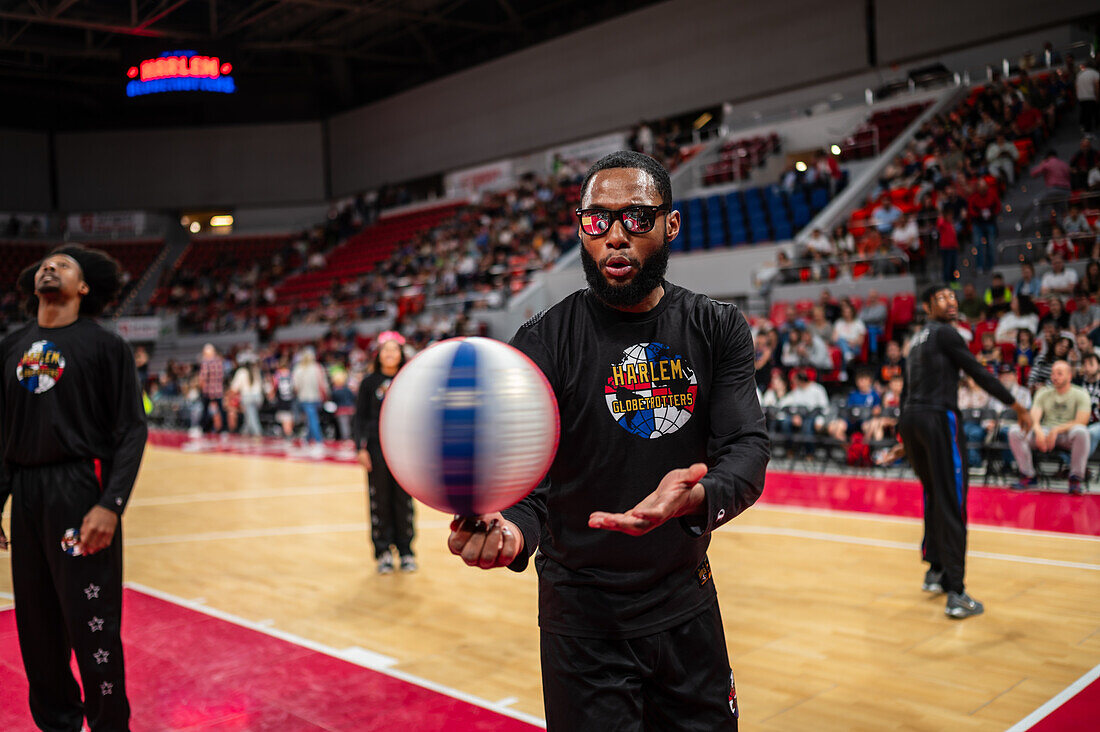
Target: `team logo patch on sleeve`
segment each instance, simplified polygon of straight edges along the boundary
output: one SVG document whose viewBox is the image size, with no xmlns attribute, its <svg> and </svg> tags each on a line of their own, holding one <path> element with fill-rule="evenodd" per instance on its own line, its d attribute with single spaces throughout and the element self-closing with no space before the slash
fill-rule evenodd
<svg viewBox="0 0 1100 732">
<path fill-rule="evenodd" d="M 619 361 L 611 365 L 604 392 L 607 407 L 613 419 L 624 429 L 633 434 L 646 439 L 656 439 L 678 432 L 693 416 L 698 390 L 698 382 L 694 371 L 683 357 L 664 344 L 651 342 L 635 344 L 624 350 Z"/>
<path fill-rule="evenodd" d="M 729 708 L 735 719 L 739 718 L 739 712 L 734 677 L 732 670 L 730 672 L 730 680 L 728 702 Z"/>
<path fill-rule="evenodd" d="M 60 379 L 64 371 L 66 363 L 64 358 L 57 346 L 50 341 L 42 340 L 33 343 L 25 352 L 16 367 L 16 376 L 20 384 L 33 394 L 41 394 L 51 389 Z"/>
<path fill-rule="evenodd" d="M 702 587 L 708 582 L 711 576 L 711 569 L 708 558 L 704 558 L 703 562 L 696 568 L 696 576 L 699 586 Z"/>
</svg>

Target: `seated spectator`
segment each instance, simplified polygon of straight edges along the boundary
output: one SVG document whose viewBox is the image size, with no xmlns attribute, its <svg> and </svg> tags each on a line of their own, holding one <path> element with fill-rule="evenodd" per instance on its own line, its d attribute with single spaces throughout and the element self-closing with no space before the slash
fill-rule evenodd
<svg viewBox="0 0 1100 732">
<path fill-rule="evenodd" d="M 1077 334 L 1090 332 L 1100 325 L 1100 306 L 1089 301 L 1088 296 L 1082 292 L 1075 295 L 1075 311 L 1070 314 L 1068 325 L 1070 330 Z"/>
<path fill-rule="evenodd" d="M 904 376 L 905 372 L 905 359 L 902 354 L 902 349 L 900 344 L 896 340 L 892 339 L 886 342 L 885 349 L 885 353 L 882 361 L 879 365 L 878 377 L 880 382 L 887 385 L 895 376 Z"/>
<path fill-rule="evenodd" d="M 1081 283 L 1081 289 L 1088 297 L 1093 298 L 1100 297 L 1100 263 L 1097 259 L 1093 258 L 1087 265 L 1084 279 Z"/>
<path fill-rule="evenodd" d="M 808 257 L 816 259 L 829 259 L 834 255 L 835 251 L 832 243 L 820 228 L 815 227 L 809 236 L 805 239 L 806 251 Z"/>
<path fill-rule="evenodd" d="M 1071 203 L 1066 215 L 1062 220 L 1062 228 L 1066 235 L 1075 241 L 1080 240 L 1085 240 L 1090 244 L 1094 234 L 1093 228 L 1089 223 L 1087 218 L 1083 213 L 1079 204 L 1075 203 Z"/>
<path fill-rule="evenodd" d="M 995 272 L 992 276 L 990 287 L 986 289 L 983 298 L 988 316 L 992 318 L 998 318 L 1009 310 L 1012 297 L 1012 291 L 1005 283 L 1003 275 Z"/>
<path fill-rule="evenodd" d="M 835 344 L 840 348 L 843 355 L 843 360 L 846 365 L 853 360 L 861 355 L 864 341 L 867 336 L 867 329 L 863 322 L 856 317 L 855 309 L 850 299 L 844 297 L 840 306 L 840 316 L 834 324 L 833 335 Z"/>
<path fill-rule="evenodd" d="M 1052 227 L 1052 234 L 1045 250 L 1048 259 L 1052 261 L 1055 256 L 1060 256 L 1066 261 L 1071 261 L 1076 259 L 1076 249 L 1073 242 L 1068 238 L 1060 225 L 1054 224 Z"/>
<path fill-rule="evenodd" d="M 826 318 L 831 322 L 835 322 L 840 315 L 840 309 L 839 305 L 832 297 L 829 289 L 823 289 L 819 296 L 818 303 L 824 307 Z"/>
<path fill-rule="evenodd" d="M 1009 343 L 1016 342 L 1016 334 L 1020 329 L 1030 330 L 1033 337 L 1039 330 L 1039 317 L 1030 296 L 1017 294 L 1010 302 L 1009 311 L 1000 317 L 995 332 L 995 340 L 1000 343 Z"/>
<path fill-rule="evenodd" d="M 887 437 L 893 435 L 897 422 L 896 411 L 892 414 L 884 413 L 866 420 L 863 425 L 863 430 L 867 439 L 873 442 L 881 441 Z M 893 410 L 900 408 L 904 382 L 904 377 L 900 374 L 895 374 L 889 381 L 887 386 L 881 396 L 883 410 L 889 409 Z"/>
<path fill-rule="evenodd" d="M 833 342 L 833 324 L 825 317 L 825 310 L 823 306 L 819 304 L 814 304 L 811 313 L 811 317 L 808 323 L 804 324 L 807 330 L 819 338 L 827 344 Z"/>
<path fill-rule="evenodd" d="M 854 255 L 856 250 L 855 240 L 852 234 L 848 230 L 847 226 L 842 224 L 838 226 L 833 230 L 832 239 L 833 248 L 841 259 L 844 260 Z"/>
<path fill-rule="evenodd" d="M 1076 335 L 1074 352 L 1077 360 L 1075 365 L 1080 366 L 1083 362 L 1083 357 L 1089 353 L 1096 353 L 1100 356 L 1100 347 L 1096 346 L 1086 332 L 1081 332 Z"/>
<path fill-rule="evenodd" d="M 920 250 L 920 241 L 918 228 L 916 220 L 912 215 L 903 213 L 899 218 L 893 230 L 893 237 L 894 245 L 911 257 Z"/>
<path fill-rule="evenodd" d="M 1057 296 L 1052 296 L 1047 299 L 1049 311 L 1040 318 L 1040 330 L 1047 321 L 1054 323 L 1056 330 L 1061 331 L 1069 330 L 1069 314 L 1065 307 L 1063 299 Z"/>
<path fill-rule="evenodd" d="M 833 420 L 828 424 L 827 429 L 828 435 L 836 439 L 846 443 L 849 434 L 861 432 L 865 421 L 872 417 L 881 416 L 881 397 L 873 387 L 873 378 L 871 372 L 861 369 L 855 375 L 855 386 L 848 395 L 845 406 L 848 410 L 857 409 L 859 414 L 848 413 L 846 417 Z"/>
<path fill-rule="evenodd" d="M 763 407 L 778 407 L 779 404 L 789 391 L 787 382 L 781 369 L 776 368 L 771 370 L 771 377 L 769 381 L 767 389 L 762 396 L 761 403 Z"/>
<path fill-rule="evenodd" d="M 776 282 L 787 284 L 794 279 L 794 274 L 791 268 L 791 262 L 785 250 L 779 248 L 776 252 L 776 259 L 774 263 L 767 262 L 757 270 L 755 277 L 757 286 L 761 295 L 767 298 Z"/>
<path fill-rule="evenodd" d="M 1028 329 L 1021 327 L 1016 331 L 1016 335 L 1014 355 L 1016 367 L 1023 373 L 1024 370 L 1029 370 L 1037 355 L 1037 349 L 1035 341 L 1035 335 Z"/>
<path fill-rule="evenodd" d="M 983 410 L 989 405 L 990 397 L 986 392 L 978 387 L 970 376 L 964 374 L 960 378 L 957 395 L 957 402 L 963 421 L 963 432 L 966 437 L 968 458 L 968 466 L 973 467 L 980 467 L 983 463 L 981 455 L 980 445 L 984 443 L 987 437 L 986 422 L 967 413 L 971 410 Z"/>
<path fill-rule="evenodd" d="M 1090 134 L 1081 138 L 1078 151 L 1074 154 L 1069 163 L 1071 187 L 1075 190 L 1087 188 L 1087 179 L 1089 170 L 1100 162 L 1100 154 L 1092 145 L 1092 140 Z"/>
<path fill-rule="evenodd" d="M 994 333 L 987 331 L 981 335 L 979 352 L 975 355 L 978 361 L 995 373 L 1002 360 L 1002 352 L 1000 348 L 996 343 Z"/>
<path fill-rule="evenodd" d="M 1016 295 L 1024 295 L 1029 297 L 1035 299 L 1041 296 L 1041 283 L 1035 274 L 1034 265 L 1030 262 L 1024 262 L 1021 266 L 1021 277 L 1012 289 Z"/>
<path fill-rule="evenodd" d="M 788 436 L 792 435 L 796 430 L 805 437 L 812 437 L 823 422 L 822 412 L 828 408 L 828 396 L 823 386 L 811 380 L 804 369 L 795 369 L 791 374 L 793 389 L 779 401 L 778 406 L 781 411 L 777 421 L 780 432 Z M 813 455 L 813 444 L 807 439 L 797 451 L 804 455 Z"/>
<path fill-rule="evenodd" d="M 1010 185 L 1015 182 L 1016 167 L 1019 157 L 1019 151 L 1014 143 L 1008 141 L 1003 133 L 998 133 L 994 142 L 990 143 L 986 150 L 986 156 L 987 166 L 991 174 L 998 176 L 1001 180 Z"/>
<path fill-rule="evenodd" d="M 1090 398 L 1090 414 L 1087 428 L 1090 439 L 1089 455 L 1093 454 L 1100 443 L 1100 356 L 1093 350 L 1088 350 L 1081 358 L 1081 374 L 1076 383 L 1088 393 Z"/>
<path fill-rule="evenodd" d="M 872 217 L 872 222 L 880 234 L 884 236 L 889 234 L 892 230 L 896 221 L 901 217 L 902 211 L 887 197 L 883 201 L 873 212 Z"/>
<path fill-rule="evenodd" d="M 823 371 L 828 371 L 832 369 L 832 361 L 826 343 L 801 327 L 797 326 L 790 331 L 787 342 L 783 348 L 781 360 L 782 364 L 789 368 L 801 368 L 810 367 Z"/>
<path fill-rule="evenodd" d="M 756 371 L 756 381 L 758 386 L 766 387 L 771 373 L 776 370 L 782 370 L 777 340 L 777 335 L 771 323 L 767 323 L 755 336 L 754 343 L 755 348 L 754 363 Z"/>
<path fill-rule="evenodd" d="M 1043 296 L 1072 294 L 1078 282 L 1078 275 L 1074 269 L 1066 267 L 1064 258 L 1055 253 L 1051 258 L 1052 271 L 1045 273 L 1040 282 L 1040 292 Z"/>
<path fill-rule="evenodd" d="M 1066 360 L 1058 360 L 1051 368 L 1051 384 L 1041 389 L 1035 394 L 1031 410 L 1034 427 L 1027 434 L 1016 424 L 1009 431 L 1009 445 L 1019 469 L 1020 479 L 1015 488 L 1026 489 L 1035 485 L 1036 477 L 1031 449 L 1036 448 L 1048 454 L 1056 447 L 1070 450 L 1069 492 L 1075 494 L 1082 493 L 1082 479 L 1085 474 L 1090 445 L 1090 437 L 1087 427 L 1091 413 L 1091 400 L 1086 390 L 1071 383 L 1072 371 Z"/>
<path fill-rule="evenodd" d="M 1028 379 L 1028 387 L 1034 392 L 1050 383 L 1053 365 L 1057 362 L 1062 361 L 1068 364 L 1070 353 L 1073 348 L 1073 339 L 1063 336 L 1058 336 L 1053 346 L 1033 359 Z"/>
<path fill-rule="evenodd" d="M 963 285 L 962 292 L 962 296 L 959 300 L 958 305 L 958 311 L 960 315 L 964 317 L 967 322 L 976 323 L 983 319 L 986 308 L 984 301 L 978 295 L 975 287 L 972 282 L 968 282 Z"/>
<path fill-rule="evenodd" d="M 1089 192 L 1095 192 L 1100 191 L 1100 163 L 1096 164 L 1088 172 L 1086 181 L 1086 185 Z"/>
</svg>

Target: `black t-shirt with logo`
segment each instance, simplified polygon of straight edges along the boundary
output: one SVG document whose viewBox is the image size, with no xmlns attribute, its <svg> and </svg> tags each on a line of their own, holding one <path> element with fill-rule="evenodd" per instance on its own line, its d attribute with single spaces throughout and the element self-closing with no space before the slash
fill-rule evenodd
<svg viewBox="0 0 1100 732">
<path fill-rule="evenodd" d="M 556 394 L 561 420 L 561 441 L 547 478 L 531 495 L 503 513 L 523 531 L 526 552 L 511 567 L 521 571 L 536 548 L 540 587 L 540 626 L 548 632 L 585 637 L 629 638 L 660 632 L 687 620 L 710 605 L 716 594 L 706 558 L 710 532 L 747 508 L 761 495 L 770 445 L 755 388 L 753 338 L 739 309 L 666 283 L 664 296 L 655 308 L 643 314 L 622 313 L 601 303 L 589 289 L 576 292 L 522 326 L 511 341 L 543 370 Z M 640 538 L 587 526 L 593 511 L 626 512 L 652 492 L 669 470 L 707 463 L 705 514 L 668 522 Z"/>
<path fill-rule="evenodd" d="M 147 425 L 133 355 L 126 341 L 83 316 L 68 326 L 46 329 L 32 321 L 0 340 L 0 453 L 4 462 L 0 475 L 0 509 L 10 490 L 10 471 L 27 467 L 97 459 L 102 462 L 103 494 L 98 504 L 122 514 L 136 478 L 147 437 Z"/>
</svg>

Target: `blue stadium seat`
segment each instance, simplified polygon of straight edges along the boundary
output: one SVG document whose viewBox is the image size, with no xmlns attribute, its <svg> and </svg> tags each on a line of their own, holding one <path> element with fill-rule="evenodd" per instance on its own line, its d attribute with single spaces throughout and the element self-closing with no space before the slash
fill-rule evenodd
<svg viewBox="0 0 1100 732">
<path fill-rule="evenodd" d="M 792 239 L 793 237 L 793 232 L 791 227 L 786 221 L 781 221 L 775 223 L 775 239 L 778 241 Z"/>
<path fill-rule="evenodd" d="M 821 210 L 828 204 L 829 198 L 827 189 L 818 187 L 811 190 L 810 205 L 811 210 L 815 213 Z"/>
<path fill-rule="evenodd" d="M 797 228 L 801 228 L 807 224 L 808 224 L 811 219 L 811 211 L 803 205 L 798 205 L 796 206 L 792 206 L 792 223 Z"/>
<path fill-rule="evenodd" d="M 748 242 L 748 234 L 743 224 L 735 225 L 731 224 L 730 231 L 730 240 L 729 242 L 731 246 Z"/>
</svg>

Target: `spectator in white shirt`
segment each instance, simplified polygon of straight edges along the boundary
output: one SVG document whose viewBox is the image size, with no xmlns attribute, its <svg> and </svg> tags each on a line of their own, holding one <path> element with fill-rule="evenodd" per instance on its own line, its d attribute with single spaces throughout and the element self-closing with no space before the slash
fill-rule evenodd
<svg viewBox="0 0 1100 732">
<path fill-rule="evenodd" d="M 1080 279 L 1074 269 L 1065 267 L 1064 259 L 1056 254 L 1051 259 L 1052 270 L 1043 275 L 1040 282 L 1040 290 L 1042 295 L 1063 294 L 1071 294 Z"/>
<path fill-rule="evenodd" d="M 1016 167 L 1019 156 L 1019 151 L 1014 143 L 1007 141 L 1004 134 L 1000 133 L 996 137 L 995 141 L 989 144 L 986 150 L 986 158 L 989 170 L 993 175 L 998 175 L 1009 184 L 1014 184 Z"/>
<path fill-rule="evenodd" d="M 1018 294 L 1011 299 L 1010 310 L 999 319 L 995 333 L 995 340 L 999 343 L 1015 343 L 1017 332 L 1021 329 L 1029 330 L 1035 336 L 1039 331 L 1039 317 L 1031 300 L 1028 296 Z"/>
<path fill-rule="evenodd" d="M 920 247 L 920 243 L 918 227 L 915 219 L 912 215 L 903 213 L 899 218 L 893 230 L 893 240 L 896 247 L 902 250 L 907 254 L 918 251 Z"/>
<path fill-rule="evenodd" d="M 863 322 L 858 319 L 853 304 L 849 299 L 845 298 L 840 305 L 841 312 L 840 317 L 834 325 L 833 335 L 835 344 L 842 350 L 844 364 L 847 364 L 861 354 L 864 341 L 867 334 L 867 329 Z"/>
</svg>

